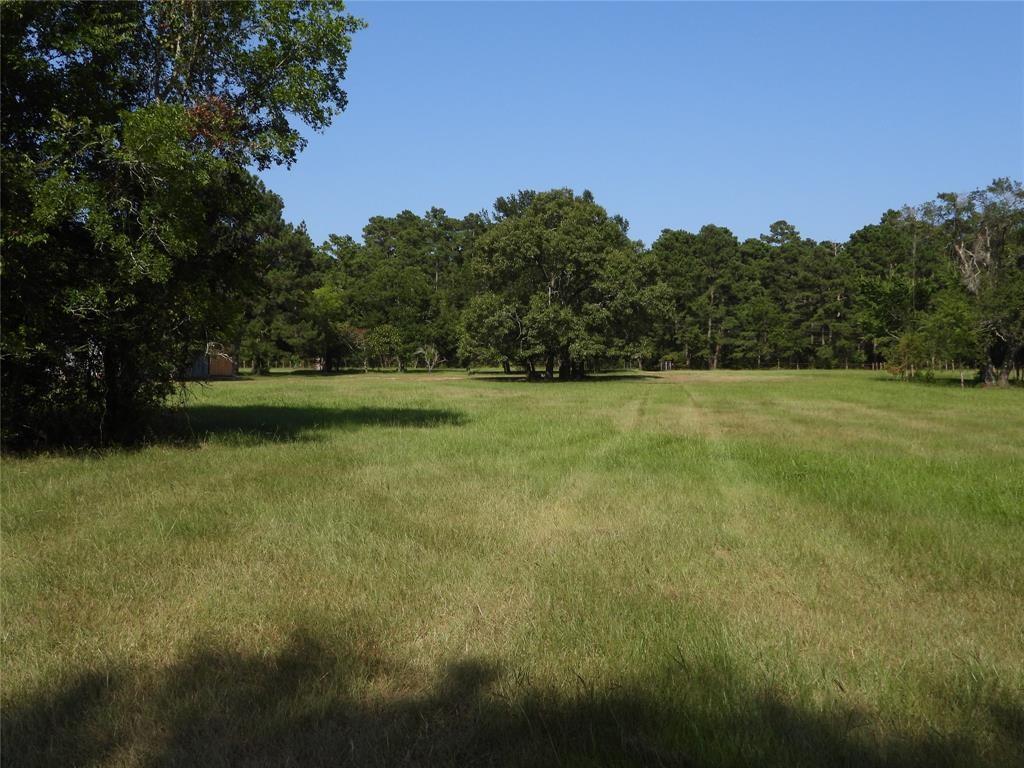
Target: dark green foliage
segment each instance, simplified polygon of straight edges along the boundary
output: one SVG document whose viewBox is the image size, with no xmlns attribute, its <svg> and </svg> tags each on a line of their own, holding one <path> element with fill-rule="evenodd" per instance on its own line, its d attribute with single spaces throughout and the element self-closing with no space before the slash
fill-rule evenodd
<svg viewBox="0 0 1024 768">
<path fill-rule="evenodd" d="M 782 221 L 773 224 L 768 235 L 741 244 L 729 230 L 709 225 L 696 234 L 666 229 L 652 247 L 661 277 L 670 286 L 673 299 L 673 332 L 662 340 L 687 367 L 761 367 L 769 365 L 833 367 L 859 361 L 851 315 L 851 274 L 846 254 L 840 245 L 803 239 L 792 225 Z"/>
<path fill-rule="evenodd" d="M 273 215 L 264 223 L 263 232 L 257 251 L 257 282 L 248 298 L 239 351 L 240 357 L 250 362 L 255 373 L 267 373 L 271 365 L 285 358 L 291 361 L 312 357 L 333 357 L 332 328 L 331 323 L 336 311 L 328 294 L 321 289 L 328 267 L 326 258 L 317 250 L 304 229 L 285 223 L 281 218 L 282 203 L 273 195 Z"/>
<path fill-rule="evenodd" d="M 775 222 L 762 237 L 741 242 L 727 229 L 709 224 L 696 233 L 666 229 L 648 250 L 627 237 L 628 222 L 600 208 L 590 193 L 520 191 L 495 202 L 493 212 L 454 220 L 435 208 L 422 218 L 407 211 L 393 218 L 373 217 L 364 231 L 364 244 L 334 236 L 322 248 L 332 259 L 323 289 L 334 297 L 335 319 L 362 330 L 388 324 L 399 337 L 392 361 L 423 361 L 417 350 L 433 348 L 433 358 L 470 364 L 521 366 L 532 376 L 580 376 L 585 369 L 604 366 L 677 367 L 887 367 L 903 376 L 933 368 L 986 365 L 989 381 L 1007 381 L 1014 360 L 1024 355 L 1020 339 L 1022 295 L 1020 185 L 1005 180 L 962 198 L 941 196 L 939 203 L 885 212 L 879 222 L 856 231 L 846 243 L 814 242 L 786 221 Z M 983 243 L 985 249 L 968 281 L 960 254 Z"/>
<path fill-rule="evenodd" d="M 328 294 L 335 309 L 334 320 L 351 329 L 369 330 L 388 324 L 397 335 L 398 341 L 393 354 L 404 363 L 420 358 L 415 351 L 433 348 L 439 358 L 454 360 L 458 354 L 460 314 L 474 292 L 466 261 L 486 223 L 480 215 L 471 214 L 460 220 L 450 217 L 441 208 L 433 208 L 421 217 L 407 210 L 393 217 L 373 217 L 363 231 L 364 244 L 358 244 L 348 237 L 333 236 L 320 248 L 327 258 L 327 270 L 320 296 L 326 300 Z M 360 354 L 350 345 L 345 345 L 349 350 L 341 356 L 355 360 Z M 379 361 L 379 355 L 370 355 L 370 362 Z"/>
<path fill-rule="evenodd" d="M 950 251 L 957 276 L 975 306 L 978 322 L 978 338 L 984 349 L 982 375 L 986 383 L 1006 384 L 1011 369 L 1024 351 L 1024 185 L 1003 177 L 987 187 L 965 195 L 950 193 L 940 194 L 937 202 L 921 208 L 923 215 L 930 217 L 943 234 Z"/>
<path fill-rule="evenodd" d="M 472 214 L 458 220 L 435 207 L 421 217 L 406 210 L 393 218 L 373 217 L 364 229 L 362 245 L 346 237 L 332 236 L 321 249 L 331 260 L 321 292 L 334 297 L 338 320 L 355 332 L 369 332 L 362 339 L 363 363 L 377 365 L 423 365 L 430 369 L 442 361 L 522 364 L 530 370 L 559 368 L 565 376 L 578 376 L 588 362 L 631 355 L 636 341 L 644 337 L 647 361 L 656 360 L 654 317 L 667 306 L 667 292 L 654 284 L 653 260 L 625 236 L 628 225 L 622 217 L 609 217 L 587 192 L 578 198 L 565 190 L 540 194 L 527 190 L 497 201 L 493 214 Z M 520 259 L 516 238 L 536 236 L 544 253 L 536 259 Z M 384 327 L 389 340 L 382 353 L 375 330 Z M 359 358 L 358 342 L 347 359 Z"/>
<path fill-rule="evenodd" d="M 393 366 L 403 369 L 405 365 L 404 345 L 402 337 L 398 329 L 388 324 L 381 324 L 366 333 L 362 343 L 362 348 L 367 360 L 372 362 L 382 368 Z"/>
<path fill-rule="evenodd" d="M 728 345 L 731 331 L 736 330 L 728 308 L 735 303 L 735 292 L 741 267 L 738 241 L 730 231 L 724 228 L 707 225 L 697 235 L 681 231 L 665 230 L 653 245 L 652 250 L 660 277 L 669 286 L 672 297 L 672 335 L 662 341 L 672 349 L 681 352 L 687 364 L 715 369 L 723 360 L 723 345 Z"/>
<path fill-rule="evenodd" d="M 292 120 L 321 129 L 346 105 L 341 85 L 352 32 L 362 25 L 333 2 L 291 3 L 31 3 L 9 2 L 2 4 L 2 76 L 3 434 L 5 442 L 43 444 L 137 440 L 175 388 L 175 376 L 210 340 L 222 340 L 254 286 L 249 279 L 260 263 L 260 221 L 279 228 L 279 214 L 245 166 L 292 162 L 304 143 Z"/>
<path fill-rule="evenodd" d="M 622 355 L 630 346 L 641 342 L 640 322 L 660 306 L 650 289 L 654 272 L 640 246 L 627 238 L 625 220 L 609 216 L 588 191 L 577 197 L 570 189 L 538 193 L 524 191 L 510 198 L 500 198 L 495 205 L 497 222 L 479 239 L 473 262 L 474 274 L 486 293 L 465 315 L 463 351 L 523 365 L 530 374 L 552 378 L 556 365 L 562 378 L 579 377 L 587 366 L 608 357 Z"/>
</svg>

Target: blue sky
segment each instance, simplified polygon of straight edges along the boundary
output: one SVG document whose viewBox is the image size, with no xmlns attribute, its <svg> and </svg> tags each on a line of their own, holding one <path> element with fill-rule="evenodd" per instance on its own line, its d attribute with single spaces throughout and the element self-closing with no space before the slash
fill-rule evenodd
<svg viewBox="0 0 1024 768">
<path fill-rule="evenodd" d="M 965 191 L 1004 175 L 1024 177 L 1024 3 L 370 3 L 352 2 L 349 9 L 371 25 L 355 36 L 346 83 L 350 107 L 325 133 L 309 135 L 309 146 L 292 169 L 271 169 L 262 176 L 283 197 L 289 221 L 304 220 L 316 243 L 335 233 L 360 237 L 368 217 L 439 206 L 456 216 L 489 207 L 496 197 L 523 188 L 588 187 L 608 210 L 630 219 L 632 236 L 650 243 L 663 228 L 697 229 L 707 222 L 728 226 L 741 237 L 756 236 L 783 217 L 809 237 L 841 240 L 891 207 L 926 201 L 941 191 Z"/>
</svg>

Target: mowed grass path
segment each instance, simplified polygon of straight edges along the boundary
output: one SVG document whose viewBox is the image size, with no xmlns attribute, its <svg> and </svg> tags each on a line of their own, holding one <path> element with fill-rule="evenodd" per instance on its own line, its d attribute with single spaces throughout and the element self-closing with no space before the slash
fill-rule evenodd
<svg viewBox="0 0 1024 768">
<path fill-rule="evenodd" d="M 189 415 L 198 442 L 101 455 L 4 459 L 2 519 L 3 757 L 6 764 L 79 765 L 1024 765 L 1024 392 L 902 384 L 869 372 L 779 372 L 665 373 L 539 385 L 455 373 L 277 376 L 198 387 Z"/>
</svg>

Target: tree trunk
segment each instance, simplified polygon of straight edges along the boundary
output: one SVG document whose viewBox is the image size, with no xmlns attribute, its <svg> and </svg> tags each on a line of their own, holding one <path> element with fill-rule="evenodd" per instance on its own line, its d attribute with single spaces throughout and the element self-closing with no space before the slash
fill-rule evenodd
<svg viewBox="0 0 1024 768">
<path fill-rule="evenodd" d="M 511 370 L 510 361 L 507 359 L 503 359 L 502 364 L 503 372 L 507 375 L 511 375 Z"/>
<path fill-rule="evenodd" d="M 1008 387 L 1010 368 L 1007 360 L 1001 366 L 997 366 L 990 361 L 985 366 L 983 370 L 983 382 L 985 386 L 989 386 Z"/>
<path fill-rule="evenodd" d="M 559 360 L 559 380 L 568 380 L 572 374 L 572 366 L 571 361 L 568 356 L 563 354 Z"/>
<path fill-rule="evenodd" d="M 104 411 L 100 423 L 100 430 L 99 439 L 101 444 L 107 442 L 115 436 L 119 428 L 119 423 L 121 416 L 121 403 L 119 386 L 120 382 L 120 367 L 118 357 L 114 348 L 114 343 L 108 342 L 103 352 Z"/>
<path fill-rule="evenodd" d="M 142 421 L 145 414 L 141 408 L 137 393 L 141 378 L 134 366 L 129 346 L 118 340 L 107 342 L 103 352 L 104 411 L 100 426 L 99 442 L 106 444 L 113 443 L 132 442 L 143 434 L 145 426 Z"/>
<path fill-rule="evenodd" d="M 553 380 L 554 368 L 554 355 L 549 354 L 546 359 L 545 368 L 545 378 L 549 381 Z"/>
</svg>

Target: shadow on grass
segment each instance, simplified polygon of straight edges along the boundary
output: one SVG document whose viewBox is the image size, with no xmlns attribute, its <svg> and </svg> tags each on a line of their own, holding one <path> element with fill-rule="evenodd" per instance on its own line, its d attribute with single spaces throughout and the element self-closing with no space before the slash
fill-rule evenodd
<svg viewBox="0 0 1024 768">
<path fill-rule="evenodd" d="M 4 446 L 4 457 L 29 458 L 42 455 L 71 457 L 85 455 L 99 457 L 113 453 L 136 451 L 158 445 L 186 448 L 195 447 L 206 441 L 240 445 L 257 445 L 265 443 L 308 442 L 320 439 L 326 430 L 352 430 L 377 427 L 429 428 L 443 426 L 460 426 L 468 421 L 463 413 L 449 409 L 388 407 L 329 408 L 314 406 L 279 406 L 241 405 L 235 406 L 191 405 L 162 414 L 151 430 L 133 442 L 106 445 L 21 447 Z"/>
<path fill-rule="evenodd" d="M 196 405 L 187 408 L 185 412 L 187 423 L 184 428 L 193 439 L 204 440 L 213 438 L 222 441 L 248 443 L 301 441 L 312 439 L 323 430 L 351 430 L 370 427 L 389 427 L 422 428 L 463 425 L 466 420 L 463 414 L 447 409 L 383 407 L 328 408 L 313 406 L 280 406 L 248 405 L 234 406 Z"/>
<path fill-rule="evenodd" d="M 755 690 L 727 671 L 675 664 L 663 673 L 672 683 L 660 701 L 644 683 L 626 681 L 602 691 L 583 682 L 568 692 L 543 689 L 485 659 L 466 658 L 447 665 L 433 689 L 423 694 L 380 693 L 378 682 L 401 672 L 376 653 L 359 652 L 343 643 L 325 643 L 299 633 L 280 654 L 251 656 L 231 651 L 200 649 L 168 668 L 93 672 L 44 693 L 9 700 L 4 709 L 2 740 L 5 764 L 40 767 L 128 762 L 148 766 L 349 766 L 585 765 L 620 766 L 894 766 L 1011 765 L 1024 754 L 1019 702 L 997 702 L 953 734 L 907 735 L 877 727 L 853 705 L 814 712 L 784 700 L 768 688 Z M 981 717 L 991 724 L 988 735 L 978 731 Z"/>
</svg>

